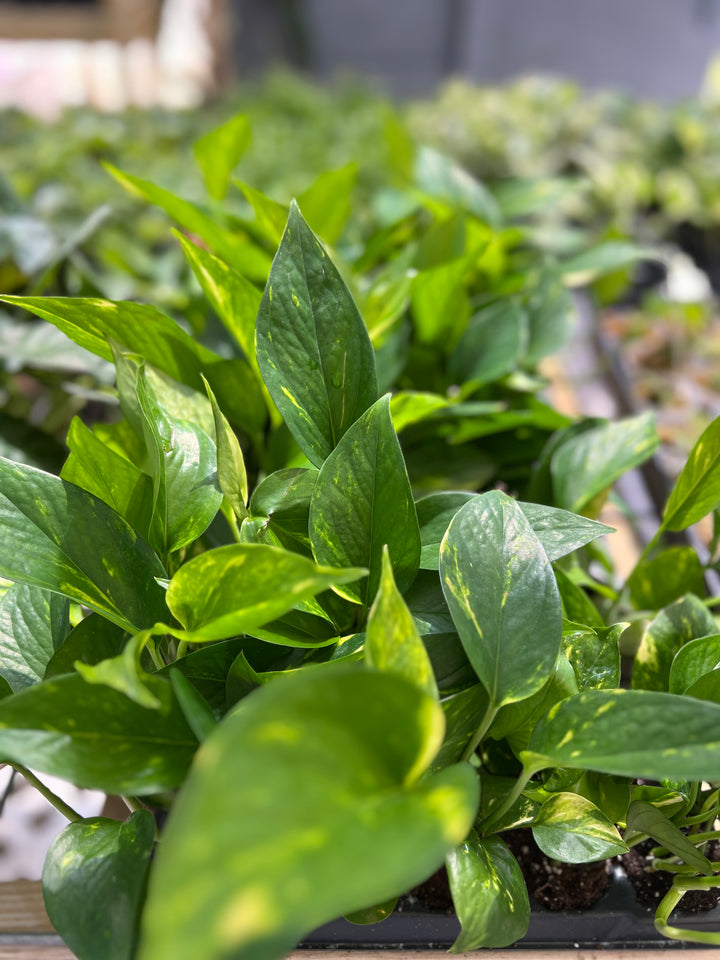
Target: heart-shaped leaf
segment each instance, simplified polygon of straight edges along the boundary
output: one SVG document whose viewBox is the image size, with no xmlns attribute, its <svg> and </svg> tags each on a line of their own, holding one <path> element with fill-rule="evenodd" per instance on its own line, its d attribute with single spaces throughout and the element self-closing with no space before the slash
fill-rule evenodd
<svg viewBox="0 0 720 960">
<path fill-rule="evenodd" d="M 632 686 L 637 689 L 664 690 L 669 689 L 669 680 L 673 658 L 688 641 L 716 633 L 716 623 L 710 612 L 697 596 L 687 595 L 660 611 L 646 629 L 633 663 Z"/>
<path fill-rule="evenodd" d="M 48 664 L 70 631 L 69 602 L 60 595 L 25 584 L 13 584 L 0 600 L 0 676 L 6 680 L 13 691 L 19 691 L 42 680 Z"/>
<path fill-rule="evenodd" d="M 584 863 L 611 858 L 626 853 L 628 849 L 613 823 L 594 804 L 584 797 L 573 793 L 555 793 L 542 805 L 533 822 L 532 829 L 536 843 L 546 855 L 563 863 Z"/>
<path fill-rule="evenodd" d="M 168 956 L 178 960 L 217 960 L 225 956 L 282 957 L 306 933 L 330 919 L 380 903 L 429 876 L 470 829 L 478 804 L 478 777 L 467 763 L 421 779 L 442 739 L 444 722 L 438 704 L 416 687 L 388 673 L 339 666 L 331 671 L 301 671 L 293 677 L 275 680 L 254 691 L 209 735 L 168 821 L 152 876 L 139 960 Z M 193 910 L 180 908 L 191 899 Z"/>
</svg>

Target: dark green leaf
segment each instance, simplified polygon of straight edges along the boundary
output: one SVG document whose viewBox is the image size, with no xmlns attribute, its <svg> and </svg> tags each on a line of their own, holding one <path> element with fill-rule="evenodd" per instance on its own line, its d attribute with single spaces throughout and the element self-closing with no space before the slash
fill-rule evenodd
<svg viewBox="0 0 720 960">
<path fill-rule="evenodd" d="M 448 362 L 448 371 L 457 383 L 471 381 L 481 384 L 490 383 L 499 379 L 512 371 L 525 350 L 527 341 L 527 315 L 513 300 L 501 300 L 482 309 L 471 317 L 464 332 Z"/>
<path fill-rule="evenodd" d="M 653 780 L 674 779 L 720 781 L 720 705 L 671 694 L 645 690 L 591 690 L 562 701 L 541 720 L 531 739 L 529 751 L 520 758 L 535 769 L 558 766 L 586 769 L 623 776 Z"/>
<path fill-rule="evenodd" d="M 652 690 L 668 690 L 672 660 L 684 644 L 691 640 L 716 633 L 717 629 L 714 619 L 709 611 L 698 597 L 689 594 L 660 611 L 646 629 L 633 663 L 632 688 Z"/>
<path fill-rule="evenodd" d="M 324 249 L 302 218 L 297 206 L 292 204 L 282 241 L 275 258 L 258 314 L 256 333 L 257 360 L 266 386 L 301 449 L 315 465 L 320 466 L 352 423 L 375 401 L 377 394 L 373 349 L 364 324 L 343 281 Z"/>
<path fill-rule="evenodd" d="M 720 505 L 720 417 L 717 417 L 705 430 L 693 448 L 667 502 L 663 516 L 663 528 L 670 530 L 682 530 L 697 522 Z"/>
<path fill-rule="evenodd" d="M 160 709 L 146 709 L 109 687 L 89 684 L 78 674 L 63 676 L 31 687 L 0 702 L 0 752 L 6 759 L 70 781 L 79 786 L 117 794 L 150 794 L 177 787 L 183 781 L 197 745 L 167 682 L 148 677 L 146 683 L 161 705 Z"/>
<path fill-rule="evenodd" d="M 411 615 L 395 583 L 387 549 L 385 547 L 382 558 L 382 570 L 379 587 L 368 617 L 364 650 L 366 662 L 375 669 L 389 671 L 403 676 L 408 682 L 416 684 L 430 696 L 437 698 L 438 690 L 430 660 Z"/>
<path fill-rule="evenodd" d="M 711 875 L 713 870 L 709 860 L 699 852 L 689 838 L 684 835 L 676 825 L 672 823 L 664 813 L 654 805 L 645 801 L 635 800 L 629 806 L 627 817 L 627 833 L 636 833 L 647 834 L 696 871 L 705 875 Z"/>
<path fill-rule="evenodd" d="M 479 948 L 500 948 L 509 946 L 527 933 L 530 919 L 530 907 L 526 885 L 516 859 L 503 840 L 496 836 L 481 839 L 473 829 L 465 842 L 456 848 L 447 858 L 448 875 L 455 909 L 462 926 L 461 933 L 451 948 L 451 953 L 461 953 Z"/>
<path fill-rule="evenodd" d="M 627 582 L 633 603 L 637 609 L 656 610 L 668 605 L 687 593 L 702 594 L 704 590 L 704 570 L 695 550 L 691 547 L 678 547 L 669 547 L 649 561 L 642 561 L 636 566 Z"/>
<path fill-rule="evenodd" d="M 91 665 L 116 656 L 122 651 L 127 637 L 126 630 L 97 614 L 93 613 L 83 619 L 70 632 L 49 661 L 44 675 L 45 679 L 74 672 L 76 661 Z"/>
<path fill-rule="evenodd" d="M 440 770 L 460 760 L 488 707 L 488 696 L 483 686 L 477 682 L 473 686 L 444 698 L 440 704 L 445 715 L 446 723 L 445 739 L 432 765 L 432 770 Z"/>
<path fill-rule="evenodd" d="M 335 569 L 320 567 L 303 557 L 270 546 L 253 544 L 235 544 L 210 550 L 196 557 L 181 567 L 171 580 L 167 593 L 167 602 L 173 614 L 189 633 L 188 640 L 195 642 L 217 640 L 253 630 L 279 617 L 305 600 L 330 587 L 356 580 L 365 573 L 359 569 Z"/>
<path fill-rule="evenodd" d="M 562 645 L 564 652 L 573 667 L 580 693 L 586 689 L 611 689 L 620 686 L 620 671 L 621 665 L 618 641 L 627 624 L 623 623 L 607 628 L 584 628 L 580 625 L 572 624 L 569 630 L 564 628 Z"/>
<path fill-rule="evenodd" d="M 614 825 L 597 806 L 584 797 L 573 793 L 555 793 L 539 809 L 532 826 L 533 837 L 540 848 L 548 857 L 564 863 L 584 863 L 611 858 L 625 853 L 629 850 Z"/>
<path fill-rule="evenodd" d="M 68 600 L 56 594 L 25 584 L 13 584 L 0 600 L 0 676 L 5 679 L 13 691 L 19 691 L 42 680 L 49 663 L 70 630 Z"/>
<path fill-rule="evenodd" d="M 576 513 L 582 512 L 597 496 L 607 489 L 623 474 L 647 460 L 655 451 L 659 443 L 653 413 L 647 412 L 636 417 L 591 428 L 562 444 L 552 457 L 551 470 L 555 501 L 556 505 Z"/>
<path fill-rule="evenodd" d="M 566 620 L 575 623 L 589 626 L 596 629 L 604 627 L 604 620 L 584 589 L 576 583 L 561 569 L 556 569 L 556 579 L 562 602 L 563 612 Z"/>
<path fill-rule="evenodd" d="M 439 867 L 445 854 L 468 833 L 478 802 L 477 776 L 468 765 L 458 765 L 418 782 L 442 740 L 442 710 L 419 689 L 390 674 L 340 666 L 330 671 L 301 671 L 291 678 L 273 681 L 254 692 L 220 724 L 201 749 L 198 764 L 189 777 L 169 819 L 151 880 L 140 960 L 169 956 L 176 960 L 208 960 L 222 956 L 282 956 L 305 934 L 335 917 L 369 907 L 411 887 Z"/>
<path fill-rule="evenodd" d="M 669 677 L 669 692 L 679 694 L 684 693 L 704 675 L 716 670 L 720 665 L 720 634 L 715 633 L 707 636 L 692 640 L 684 644 L 677 653 L 672 661 Z"/>
<path fill-rule="evenodd" d="M 212 407 L 215 427 L 217 454 L 217 478 L 220 489 L 237 517 L 241 520 L 247 516 L 248 485 L 245 464 L 239 441 L 218 405 L 210 386 L 205 384 Z"/>
<path fill-rule="evenodd" d="M 363 925 L 378 923 L 385 919 L 392 913 L 394 908 L 397 903 L 397 897 L 392 897 L 383 903 L 345 915 L 345 919 L 351 923 Z"/>
<path fill-rule="evenodd" d="M 387 544 L 397 584 L 401 594 L 408 588 L 419 568 L 420 540 L 416 513 L 403 456 L 390 417 L 388 396 L 376 402 L 347 432 L 320 470 L 311 500 L 309 530 L 314 555 L 319 563 L 337 566 L 363 566 L 370 570 L 369 580 L 341 591 L 343 595 L 369 605 L 376 592 L 380 579 L 383 545 Z"/>
<path fill-rule="evenodd" d="M 451 523 L 440 550 L 441 577 L 445 597 L 469 659 L 487 690 L 493 707 L 521 700 L 540 690 L 554 670 L 560 645 L 561 627 L 560 599 L 551 566 L 539 541 L 517 503 L 498 490 L 477 497 L 462 507 Z"/>
<path fill-rule="evenodd" d="M 201 694 L 183 672 L 174 667 L 170 671 L 170 678 L 175 696 L 189 725 L 199 742 L 204 742 L 217 725 L 216 719 L 210 706 Z"/>
<path fill-rule="evenodd" d="M 104 503 L 80 488 L 41 471 L 0 458 L 0 521 L 3 531 L 3 550 L 0 559 L 0 576 L 60 593 L 86 605 L 124 628 L 150 626 L 165 615 L 164 593 L 153 578 L 165 576 L 165 571 L 151 548 L 137 536 L 124 520 Z"/>
<path fill-rule="evenodd" d="M 249 145 L 251 136 L 249 119 L 244 115 L 239 114 L 203 136 L 194 143 L 193 148 L 196 159 L 202 171 L 208 193 L 217 200 L 222 200 L 226 193 L 231 173 Z"/>
<path fill-rule="evenodd" d="M 90 666 L 80 661 L 76 662 L 75 668 L 87 683 L 104 685 L 121 693 L 141 706 L 150 709 L 158 709 L 163 705 L 147 683 L 148 675 L 141 666 L 142 653 L 152 636 L 152 631 L 147 630 L 139 633 L 126 643 L 123 649 L 117 656 L 103 660 Z"/>
<path fill-rule="evenodd" d="M 133 960 L 146 879 L 155 837 L 155 820 L 148 810 L 135 811 L 125 823 L 100 817 L 71 822 L 54 841 L 47 855 L 43 871 L 43 895 L 48 916 L 65 943 L 79 960 Z"/>
</svg>

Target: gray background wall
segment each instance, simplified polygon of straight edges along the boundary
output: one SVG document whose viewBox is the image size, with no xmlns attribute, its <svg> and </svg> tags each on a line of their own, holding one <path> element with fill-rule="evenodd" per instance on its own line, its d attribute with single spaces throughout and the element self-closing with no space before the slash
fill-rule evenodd
<svg viewBox="0 0 720 960">
<path fill-rule="evenodd" d="M 347 68 L 375 77 L 399 95 L 428 93 L 446 74 L 459 72 L 481 82 L 499 82 L 527 72 L 549 72 L 573 77 L 588 88 L 616 88 L 641 96 L 670 101 L 697 93 L 709 59 L 720 50 L 720 0 L 234 0 L 241 17 L 244 54 L 239 67 L 257 68 L 282 54 L 303 60 L 314 74 L 325 77 Z M 269 40 L 268 20 L 284 23 L 284 43 Z M 302 20 L 305 30 L 296 29 Z"/>
</svg>

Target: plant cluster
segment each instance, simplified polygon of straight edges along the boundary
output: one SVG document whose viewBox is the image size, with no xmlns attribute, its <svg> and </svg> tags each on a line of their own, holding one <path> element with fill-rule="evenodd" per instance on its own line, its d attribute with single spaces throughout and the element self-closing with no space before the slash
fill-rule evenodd
<svg viewBox="0 0 720 960">
<path fill-rule="evenodd" d="M 124 797 L 132 813 L 125 822 L 79 816 L 50 795 L 71 820 L 48 854 L 42 883 L 49 916 L 79 960 L 279 958 L 317 926 L 342 914 L 359 923 L 383 918 L 401 895 L 445 864 L 462 931 L 454 950 L 508 945 L 526 933 L 531 908 L 522 875 L 502 833 L 529 825 L 542 851 L 565 864 L 606 859 L 649 837 L 657 844 L 654 866 L 676 877 L 656 921 L 668 936 L 685 937 L 669 916 L 685 889 L 716 885 L 718 864 L 708 859 L 720 802 L 718 630 L 705 589 L 706 566 L 691 549 L 662 546 L 665 534 L 691 526 L 720 505 L 719 421 L 700 437 L 673 489 L 656 536 L 626 584 L 619 583 L 598 540 L 610 530 L 595 517 L 614 480 L 652 455 L 658 442 L 652 417 L 571 423 L 541 400 L 537 363 L 564 342 L 572 317 L 567 286 L 638 252 L 601 247 L 564 260 L 551 254 L 530 227 L 511 224 L 499 198 L 434 150 L 418 150 L 395 128 L 393 163 L 405 186 L 382 194 L 383 221 L 363 243 L 341 244 L 355 171 L 345 168 L 324 174 L 289 208 L 242 184 L 251 217 L 208 210 L 138 177 L 113 171 L 127 188 L 165 209 L 183 229 L 177 240 L 225 336 L 204 341 L 154 306 L 96 298 L 4 297 L 52 324 L 77 346 L 112 365 L 121 419 L 92 426 L 72 420 L 61 476 L 0 458 L 0 574 L 11 582 L 0 601 L 0 755 L 44 790 L 43 772 Z M 197 153 L 211 196 L 223 197 L 246 132 L 240 117 L 200 141 Z M 621 648 L 633 655 L 632 689 L 621 684 Z"/>
</svg>

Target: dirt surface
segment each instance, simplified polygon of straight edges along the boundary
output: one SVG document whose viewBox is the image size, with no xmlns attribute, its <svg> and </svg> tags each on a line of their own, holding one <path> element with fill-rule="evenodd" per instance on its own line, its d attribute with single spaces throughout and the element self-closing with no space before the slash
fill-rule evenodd
<svg viewBox="0 0 720 960">
<path fill-rule="evenodd" d="M 656 844 L 654 840 L 648 840 L 634 847 L 620 858 L 624 870 L 634 889 L 637 902 L 654 909 L 672 886 L 673 875 L 665 871 L 649 869 L 653 860 L 647 856 Z M 687 913 L 705 912 L 713 909 L 720 900 L 720 886 L 709 890 L 687 892 L 680 903 L 680 909 Z M 709 854 L 710 859 L 716 860 L 720 859 L 720 843 L 715 843 Z"/>
</svg>

